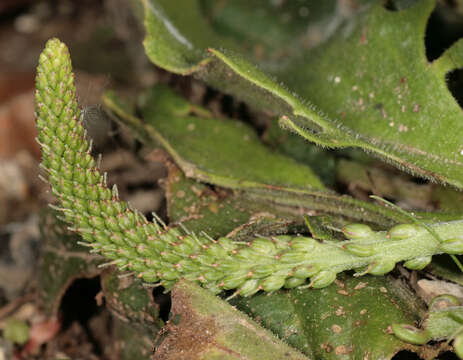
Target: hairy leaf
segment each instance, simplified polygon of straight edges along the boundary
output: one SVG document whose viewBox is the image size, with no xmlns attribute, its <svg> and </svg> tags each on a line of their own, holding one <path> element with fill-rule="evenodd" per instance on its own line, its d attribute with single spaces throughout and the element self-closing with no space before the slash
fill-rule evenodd
<svg viewBox="0 0 463 360">
<path fill-rule="evenodd" d="M 179 74 L 193 73 L 213 86 L 246 100 L 263 110 L 272 110 L 281 117 L 281 124 L 310 140 L 326 147 L 360 147 L 411 173 L 437 181 L 463 187 L 463 151 L 461 136 L 463 125 L 461 109 L 447 88 L 445 78 L 448 72 L 463 65 L 463 42 L 459 41 L 432 63 L 427 62 L 423 38 L 427 21 L 435 3 L 433 0 L 424 0 L 400 11 L 389 11 L 379 2 L 372 2 L 356 15 L 341 23 L 330 38 L 313 49 L 304 49 L 301 34 L 292 43 L 285 55 L 275 59 L 269 55 L 261 59 L 246 47 L 246 42 L 234 37 L 234 31 L 220 32 L 216 23 L 207 20 L 199 1 L 181 1 L 173 3 L 165 0 L 139 0 L 144 4 L 146 29 L 145 48 L 150 59 L 159 66 Z M 285 29 L 276 20 L 278 29 Z M 293 32 L 295 28 L 289 27 L 288 31 Z"/>
</svg>

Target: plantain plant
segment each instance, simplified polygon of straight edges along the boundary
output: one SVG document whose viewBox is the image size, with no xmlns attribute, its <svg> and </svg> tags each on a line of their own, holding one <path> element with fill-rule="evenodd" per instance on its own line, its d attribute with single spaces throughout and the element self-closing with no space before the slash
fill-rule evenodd
<svg viewBox="0 0 463 360">
<path fill-rule="evenodd" d="M 43 154 L 41 166 L 58 202 L 52 206 L 82 239 L 80 243 L 108 260 L 103 266 L 113 265 L 121 271 L 133 273 L 145 283 L 162 285 L 180 303 L 172 310 L 179 312 L 186 295 L 193 299 L 185 308 L 191 307 L 198 321 L 211 315 L 211 309 L 229 316 L 214 324 L 226 333 L 226 322 L 236 316 L 227 304 L 198 288 L 195 283 L 215 295 L 227 291 L 237 306 L 252 315 L 265 319 L 262 324 L 286 340 L 293 348 L 273 340 L 277 350 L 267 356 L 276 358 L 285 352 L 294 358 L 318 357 L 322 358 L 367 356 L 389 358 L 400 349 L 407 348 L 390 334 L 379 331 L 391 344 L 366 349 L 351 340 L 349 345 L 341 341 L 331 352 L 336 341 L 311 343 L 297 336 L 285 338 L 284 325 L 272 326 L 272 318 L 261 303 L 263 293 L 268 304 L 284 303 L 285 294 L 292 298 L 316 297 L 320 292 L 341 287 L 341 295 L 358 292 L 366 286 L 358 277 L 364 275 L 386 275 L 400 263 L 409 270 L 423 270 L 438 254 L 451 254 L 459 267 L 457 256 L 463 254 L 463 221 L 458 214 L 426 214 L 408 215 L 402 211 L 339 195 L 327 189 L 310 168 L 299 164 L 287 156 L 269 151 L 246 126 L 230 119 L 216 119 L 205 109 L 189 103 L 165 87 L 157 86 L 143 95 L 140 101 L 142 120 L 118 94 L 108 93 L 103 100 L 108 112 L 130 128 L 146 144 L 163 146 L 180 169 L 181 175 L 234 191 L 231 202 L 220 202 L 199 216 L 211 222 L 235 212 L 249 220 L 258 209 L 269 208 L 272 229 L 265 235 L 244 231 L 239 237 L 223 236 L 234 227 L 229 224 L 215 224 L 208 230 L 201 221 L 183 221 L 184 205 L 176 209 L 170 197 L 170 220 L 179 220 L 177 226 L 167 225 L 154 213 L 154 222 L 119 198 L 117 187 L 107 187 L 107 175 L 100 172 L 84 128 L 76 95 L 70 57 L 67 47 L 57 39 L 50 39 L 40 57 L 37 71 L 35 100 L 39 143 Z M 185 21 L 178 3 L 143 0 L 146 53 L 155 64 L 182 75 L 193 73 L 210 84 L 250 101 L 256 107 L 270 107 L 279 117 L 282 125 L 319 144 L 330 147 L 355 146 L 369 151 L 412 173 L 461 188 L 462 181 L 457 140 L 452 136 L 446 146 L 424 149 L 431 143 L 407 131 L 419 126 L 432 127 L 428 120 L 435 111 L 443 111 L 442 120 L 456 126 L 455 116 L 462 118 L 454 98 L 441 87 L 447 72 L 460 65 L 463 58 L 459 41 L 427 68 L 423 67 L 429 86 L 415 99 L 409 95 L 423 84 L 406 76 L 407 90 L 399 88 L 401 102 L 397 105 L 383 92 L 392 86 L 390 76 L 394 72 L 368 58 L 378 46 L 382 29 L 392 29 L 388 35 L 394 40 L 402 35 L 397 29 L 408 22 L 415 23 L 409 37 L 418 65 L 399 61 L 399 70 L 409 75 L 409 66 L 424 66 L 417 44 L 434 3 L 426 0 L 396 14 L 389 14 L 381 4 L 369 5 L 356 17 L 347 42 L 336 37 L 318 50 L 319 68 L 297 56 L 270 76 L 277 60 L 263 62 L 260 70 L 235 52 L 241 50 L 235 41 L 223 38 L 199 18 L 194 22 Z M 348 61 L 365 61 L 368 74 L 381 74 L 377 85 L 363 79 L 352 79 L 341 61 L 325 59 L 346 46 L 356 56 Z M 309 79 L 317 79 L 313 72 L 329 73 L 328 86 L 336 89 L 329 100 L 319 97 L 315 89 L 318 85 L 326 95 L 325 85 L 315 82 L 303 90 L 294 75 L 294 64 Z M 237 352 L 236 358 L 258 356 L 260 352 L 244 340 L 230 343 L 217 335 L 223 346 Z M 423 344 L 437 336 L 419 336 L 407 327 L 395 325 L 391 328 L 400 339 L 416 344 Z M 375 119 L 390 111 L 397 117 L 382 126 L 369 128 L 365 121 L 355 122 L 362 112 Z M 347 92 L 370 102 L 382 99 L 381 108 L 372 110 L 353 105 L 354 98 L 340 100 Z M 160 346 L 159 358 L 175 358 L 183 349 L 182 342 L 169 354 L 169 339 Z M 313 236 L 292 235 L 286 224 L 277 223 L 275 218 L 288 219 Z M 306 217 L 307 230 L 300 226 L 303 218 L 296 208 L 326 214 L 326 218 Z M 427 92 L 438 92 L 445 110 L 425 103 Z M 183 190 L 194 186 L 184 176 L 181 181 L 168 181 L 167 192 L 181 185 Z M 192 16 L 199 16 L 200 2 L 181 2 Z M 422 314 L 417 304 L 412 318 L 394 318 L 391 322 L 413 321 Z M 455 335 L 455 326 L 451 324 L 439 333 L 451 340 Z M 241 13 L 244 2 L 236 2 L 227 11 Z M 436 353 L 409 345 L 412 349 L 428 357 Z M 388 291 L 379 280 L 369 280 L 374 288 Z M 272 76 L 281 76 L 294 91 L 279 84 Z M 329 327 L 339 336 L 343 328 L 333 322 Z M 200 299 L 209 301 L 212 309 L 200 307 Z M 172 31 L 172 23 L 184 32 L 193 31 L 188 35 Z M 306 318 L 300 332 L 308 331 Z M 220 43 L 229 50 L 214 50 Z M 268 51 L 283 43 L 270 43 Z M 228 89 L 223 73 L 230 76 Z M 203 10 L 212 6 L 210 2 L 204 2 Z M 197 359 L 203 349 L 190 356 Z M 297 44 L 290 44 L 287 50 L 291 52 Z M 405 117 L 403 107 L 412 113 Z M 214 146 L 221 150 L 211 155 Z M 257 225 L 266 224 L 267 217 Z M 417 113 L 430 116 L 420 118 Z M 200 51 L 209 46 L 209 52 Z"/>
</svg>

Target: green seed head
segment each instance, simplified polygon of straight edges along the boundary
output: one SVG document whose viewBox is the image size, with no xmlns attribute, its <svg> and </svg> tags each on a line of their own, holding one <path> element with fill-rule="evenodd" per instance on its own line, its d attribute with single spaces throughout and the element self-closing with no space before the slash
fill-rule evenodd
<svg viewBox="0 0 463 360">
<path fill-rule="evenodd" d="M 244 284 L 248 275 L 248 271 L 237 271 L 237 272 L 224 278 L 222 282 L 223 286 L 223 289 L 227 290 L 239 288 L 242 284 Z"/>
<path fill-rule="evenodd" d="M 132 209 L 118 197 L 117 188 L 110 189 L 106 186 L 104 177 L 96 167 L 82 124 L 76 94 L 69 53 L 65 45 L 56 39 L 49 40 L 40 56 L 36 80 L 35 108 L 37 117 L 38 140 L 42 147 L 43 157 L 41 166 L 46 172 L 53 192 L 60 202 L 59 208 L 70 227 L 79 233 L 84 241 L 89 242 L 92 250 L 105 256 L 121 269 L 136 271 L 143 280 L 149 282 L 159 281 L 168 290 L 181 278 L 198 282 L 215 293 L 225 289 L 238 289 L 236 293 L 245 296 L 251 296 L 261 289 L 274 292 L 282 287 L 293 288 L 301 285 L 310 277 L 312 287 L 317 288 L 328 286 L 335 280 L 337 272 L 366 266 L 370 273 L 383 274 L 393 269 L 393 262 L 384 261 L 373 264 L 369 256 L 382 257 L 376 252 L 379 248 L 396 260 L 415 258 L 404 263 L 410 268 L 419 268 L 430 261 L 430 247 L 436 253 L 447 252 L 453 254 L 463 253 L 462 225 L 446 235 L 449 239 L 437 246 L 435 239 L 429 236 L 418 226 L 406 224 L 397 226 L 389 231 L 389 239 L 404 239 L 399 248 L 396 241 L 386 241 L 386 235 L 382 232 L 374 233 L 368 225 L 354 224 L 342 228 L 348 240 L 338 245 L 331 242 L 319 242 L 307 237 L 283 235 L 269 239 L 260 237 L 248 243 L 239 243 L 223 237 L 215 241 L 205 236 L 198 236 L 171 228 L 156 222 L 149 223 L 143 215 Z M 415 246 L 418 241 L 431 242 L 432 246 Z M 369 244 L 358 244 L 367 238 Z M 438 233 L 438 223 L 435 228 Z"/>
<path fill-rule="evenodd" d="M 277 264 L 263 264 L 259 266 L 255 266 L 252 271 L 254 275 L 254 277 L 259 278 L 264 278 L 269 276 L 275 273 L 278 267 Z"/>
</svg>

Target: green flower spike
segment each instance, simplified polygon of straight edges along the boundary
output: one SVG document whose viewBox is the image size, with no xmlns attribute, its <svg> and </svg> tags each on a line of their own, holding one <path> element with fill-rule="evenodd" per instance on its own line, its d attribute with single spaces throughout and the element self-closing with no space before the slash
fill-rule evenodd
<svg viewBox="0 0 463 360">
<path fill-rule="evenodd" d="M 47 176 L 53 192 L 59 200 L 59 206 L 53 207 L 62 212 L 64 218 L 92 250 L 111 260 L 105 265 L 115 265 L 121 270 L 135 271 L 144 281 L 151 283 L 158 282 L 168 290 L 181 278 L 198 282 L 215 293 L 228 289 L 237 289 L 237 295 L 250 296 L 261 290 L 272 292 L 281 288 L 308 287 L 321 288 L 331 284 L 339 272 L 351 269 L 365 269 L 362 273 L 383 274 L 391 270 L 397 262 L 404 261 L 412 268 L 419 268 L 427 264 L 433 255 L 448 252 L 453 254 L 462 253 L 461 236 L 463 229 L 463 221 L 434 224 L 430 227 L 445 241 L 441 244 L 430 231 L 410 225 L 396 228 L 389 232 L 375 232 L 363 225 L 348 226 L 344 230 L 348 240 L 341 242 L 321 242 L 305 237 L 278 236 L 270 238 L 258 238 L 248 243 L 236 243 L 226 237 L 215 240 L 175 228 L 169 228 L 161 222 L 148 222 L 144 215 L 133 209 L 125 202 L 119 200 L 116 186 L 111 191 L 106 185 L 106 176 L 100 173 L 91 154 L 91 146 L 86 139 L 86 134 L 80 119 L 80 112 L 77 102 L 69 53 L 65 45 L 55 38 L 48 41 L 40 57 L 36 80 L 36 111 L 39 142 L 43 153 L 42 166 Z"/>
</svg>

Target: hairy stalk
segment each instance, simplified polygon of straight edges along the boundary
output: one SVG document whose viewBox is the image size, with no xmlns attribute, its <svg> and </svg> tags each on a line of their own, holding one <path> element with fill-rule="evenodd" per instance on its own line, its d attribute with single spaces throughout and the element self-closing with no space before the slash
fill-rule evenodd
<svg viewBox="0 0 463 360">
<path fill-rule="evenodd" d="M 66 46 L 57 39 L 51 39 L 40 56 L 36 82 L 36 111 L 39 142 L 43 152 L 42 166 L 46 171 L 52 191 L 57 197 L 65 220 L 80 234 L 92 251 L 100 253 L 111 260 L 108 264 L 115 265 L 122 270 L 134 271 L 146 282 L 159 282 L 169 290 L 178 279 L 184 278 L 202 283 L 205 287 L 216 293 L 226 289 L 236 289 L 241 296 L 249 296 L 260 290 L 274 291 L 283 287 L 290 288 L 305 286 L 320 288 L 331 284 L 335 279 L 337 273 L 355 268 L 359 275 L 367 273 L 381 275 L 391 271 L 397 262 L 402 261 L 411 269 L 421 269 L 429 263 L 433 255 L 441 253 L 463 254 L 463 221 L 434 224 L 431 228 L 444 240 L 440 243 L 425 229 L 413 224 L 398 225 L 387 232 L 374 232 L 366 225 L 356 224 L 345 227 L 344 232 L 349 240 L 342 242 L 320 242 L 308 237 L 278 236 L 270 238 L 257 238 L 248 243 L 236 243 L 227 238 L 211 239 L 206 236 L 200 236 L 155 222 L 150 222 L 140 213 L 118 199 L 117 188 L 107 189 L 104 176 L 98 170 L 80 120 L 80 113 L 76 98 L 70 59 Z"/>
</svg>

